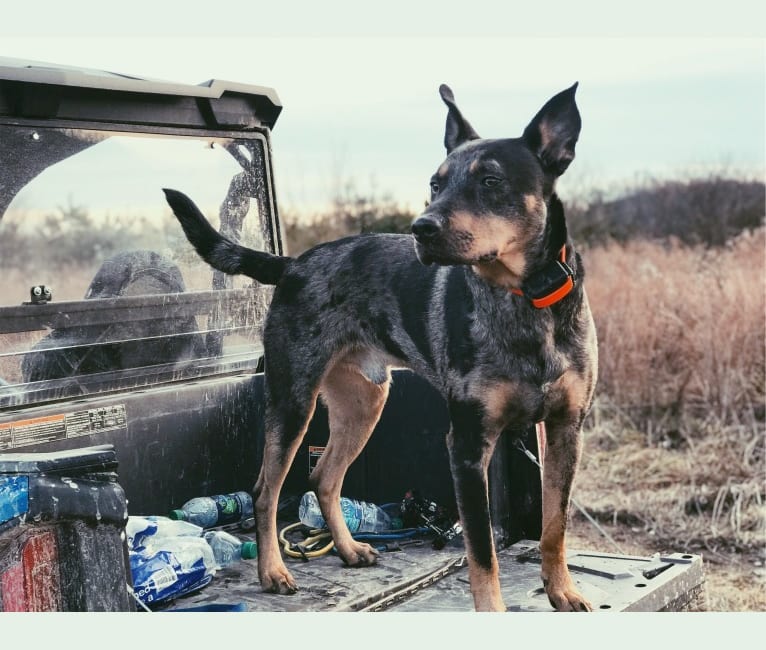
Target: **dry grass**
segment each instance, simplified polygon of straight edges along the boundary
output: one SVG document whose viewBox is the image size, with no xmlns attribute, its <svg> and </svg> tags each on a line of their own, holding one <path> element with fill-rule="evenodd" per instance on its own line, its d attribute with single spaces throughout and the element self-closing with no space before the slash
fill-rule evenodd
<svg viewBox="0 0 766 650">
<path fill-rule="evenodd" d="M 708 564 L 708 607 L 719 610 L 766 610 L 766 553 L 766 465 L 764 413 L 764 378 L 766 330 L 764 299 L 764 258 L 766 235 L 763 229 L 732 241 L 726 248 L 714 250 L 638 242 L 587 251 L 588 290 L 600 339 L 600 374 L 598 397 L 587 423 L 583 460 L 574 496 L 624 544 L 648 551 L 674 550 L 701 553 Z M 587 535 L 580 517 L 574 516 L 574 535 Z"/>
<path fill-rule="evenodd" d="M 586 283 L 600 337 L 600 389 L 646 434 L 648 444 L 656 443 L 663 429 L 684 428 L 687 418 L 713 418 L 724 424 L 734 424 L 753 429 L 764 421 L 764 357 L 766 353 L 764 334 L 764 229 L 741 236 L 722 249 L 687 248 L 675 243 L 661 244 L 640 241 L 594 249 L 586 254 L 588 277 Z"/>
</svg>

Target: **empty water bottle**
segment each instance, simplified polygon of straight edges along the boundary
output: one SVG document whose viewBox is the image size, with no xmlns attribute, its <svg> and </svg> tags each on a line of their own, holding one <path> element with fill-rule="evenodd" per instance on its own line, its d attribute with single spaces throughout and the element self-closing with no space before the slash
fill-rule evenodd
<svg viewBox="0 0 766 650">
<path fill-rule="evenodd" d="M 345 522 L 351 533 L 379 533 L 392 529 L 392 523 L 388 514 L 377 505 L 344 497 L 340 497 L 340 504 Z M 307 492 L 303 496 L 299 505 L 299 516 L 301 523 L 312 528 L 322 529 L 326 527 L 326 523 L 322 515 L 318 500 L 314 492 Z"/>
<path fill-rule="evenodd" d="M 193 498 L 185 503 L 180 509 L 172 510 L 170 514 L 171 519 L 191 522 L 204 528 L 209 528 L 222 525 L 242 522 L 253 517 L 253 502 L 250 494 L 243 491 L 233 493 Z"/>
<path fill-rule="evenodd" d="M 236 563 L 241 560 L 253 559 L 257 557 L 257 543 L 250 541 L 243 541 L 227 532 L 222 530 L 209 531 L 204 534 L 204 538 L 210 546 L 218 566 L 222 568 Z"/>
</svg>

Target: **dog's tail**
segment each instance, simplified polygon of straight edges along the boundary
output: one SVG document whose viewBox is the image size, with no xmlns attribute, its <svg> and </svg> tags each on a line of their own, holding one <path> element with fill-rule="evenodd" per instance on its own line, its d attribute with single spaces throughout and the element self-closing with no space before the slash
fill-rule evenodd
<svg viewBox="0 0 766 650">
<path fill-rule="evenodd" d="M 269 253 L 244 247 L 223 236 L 213 228 L 193 201 L 183 193 L 170 189 L 163 189 L 166 199 L 180 223 L 188 239 L 202 258 L 215 269 L 231 275 L 242 274 L 250 277 L 262 284 L 270 285 L 277 284 L 291 258 L 274 255 Z"/>
</svg>

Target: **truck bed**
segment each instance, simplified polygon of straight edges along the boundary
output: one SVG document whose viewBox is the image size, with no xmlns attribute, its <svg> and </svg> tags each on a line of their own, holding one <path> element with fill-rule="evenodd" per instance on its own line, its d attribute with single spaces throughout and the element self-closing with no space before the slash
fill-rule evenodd
<svg viewBox="0 0 766 650">
<path fill-rule="evenodd" d="M 200 591 L 177 599 L 158 609 L 176 611 L 229 607 L 240 611 L 261 612 L 346 612 L 369 611 L 418 612 L 452 612 L 473 610 L 464 550 L 460 548 L 433 549 L 426 540 L 421 546 L 403 545 L 401 550 L 381 552 L 377 565 L 363 568 L 349 568 L 333 553 L 307 560 L 287 558 L 286 563 L 299 585 L 299 591 L 291 597 L 262 593 L 258 579 L 256 561 L 245 561 L 218 571 L 212 582 Z M 697 555 L 679 554 L 638 557 L 573 550 L 568 553 L 568 564 L 577 585 L 594 606 L 594 611 L 665 611 L 698 610 L 703 608 L 704 582 L 702 559 Z M 501 591 L 508 611 L 527 612 L 553 611 L 542 588 L 538 542 L 522 541 L 499 550 Z"/>
</svg>

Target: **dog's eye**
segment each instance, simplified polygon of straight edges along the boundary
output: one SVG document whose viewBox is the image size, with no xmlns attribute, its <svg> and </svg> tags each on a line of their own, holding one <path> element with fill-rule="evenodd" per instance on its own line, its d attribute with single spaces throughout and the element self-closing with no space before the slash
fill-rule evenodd
<svg viewBox="0 0 766 650">
<path fill-rule="evenodd" d="M 430 184 L 430 188 L 433 193 L 437 193 L 439 190 L 439 184 L 433 181 Z"/>
<path fill-rule="evenodd" d="M 501 182 L 501 179 L 496 177 L 488 176 L 482 179 L 481 184 L 485 187 L 493 187 L 497 185 Z"/>
</svg>

